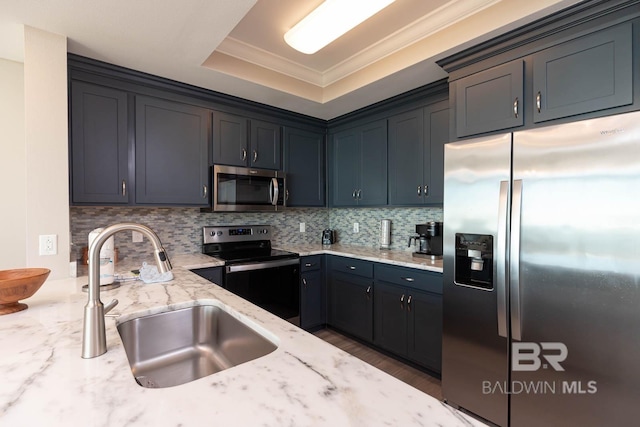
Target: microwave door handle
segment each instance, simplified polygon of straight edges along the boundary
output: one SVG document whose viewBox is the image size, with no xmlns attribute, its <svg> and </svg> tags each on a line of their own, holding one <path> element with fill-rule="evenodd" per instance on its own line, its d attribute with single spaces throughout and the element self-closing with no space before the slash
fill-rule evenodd
<svg viewBox="0 0 640 427">
<path fill-rule="evenodd" d="M 279 187 L 277 178 L 273 178 L 271 179 L 270 188 L 270 196 L 271 198 L 270 203 L 275 206 L 277 205 L 279 196 Z"/>
</svg>

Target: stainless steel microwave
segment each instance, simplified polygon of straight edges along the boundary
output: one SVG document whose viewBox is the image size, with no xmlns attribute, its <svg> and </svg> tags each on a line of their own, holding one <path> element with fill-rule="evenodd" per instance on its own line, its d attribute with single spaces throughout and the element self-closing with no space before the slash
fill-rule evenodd
<svg viewBox="0 0 640 427">
<path fill-rule="evenodd" d="M 234 211 L 238 212 L 249 211 L 281 211 L 285 209 L 287 196 L 286 181 L 286 174 L 281 171 L 218 165 L 213 165 L 211 169 L 212 189 L 212 211 Z"/>
</svg>

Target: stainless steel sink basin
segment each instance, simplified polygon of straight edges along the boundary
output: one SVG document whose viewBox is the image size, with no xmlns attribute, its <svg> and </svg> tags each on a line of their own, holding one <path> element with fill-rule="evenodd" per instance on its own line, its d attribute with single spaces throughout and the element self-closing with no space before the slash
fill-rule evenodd
<svg viewBox="0 0 640 427">
<path fill-rule="evenodd" d="M 117 328 L 123 343 L 133 375 L 140 386 L 151 388 L 160 388 L 174 386 L 192 381 L 261 357 L 274 351 L 277 347 L 274 343 L 218 306 L 212 305 L 198 305 L 193 307 L 135 318 L 119 324 Z"/>
</svg>

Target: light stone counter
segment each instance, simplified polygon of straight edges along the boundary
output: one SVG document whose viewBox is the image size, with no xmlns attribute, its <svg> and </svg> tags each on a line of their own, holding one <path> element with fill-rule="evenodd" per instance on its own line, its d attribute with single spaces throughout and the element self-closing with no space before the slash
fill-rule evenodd
<svg viewBox="0 0 640 427">
<path fill-rule="evenodd" d="M 443 272 L 443 264 L 442 259 L 435 260 L 413 257 L 411 252 L 395 250 L 383 250 L 373 247 L 339 244 L 328 245 L 324 246 L 320 244 L 296 244 L 292 245 L 280 245 L 278 248 L 298 253 L 302 256 L 321 254 L 329 254 L 355 258 L 407 267 L 426 270 L 441 273 Z"/>
<path fill-rule="evenodd" d="M 30 307 L 24 311 L 0 317 L 0 425 L 7 426 L 206 426 L 285 426 L 469 426 L 482 425 L 425 394 L 188 271 L 184 266 L 192 268 L 219 265 L 206 256 L 172 256 L 174 280 L 166 283 L 144 284 L 140 281 L 125 283 L 118 289 L 102 292 L 103 303 L 117 297 L 119 303 L 111 313 L 121 316 L 106 318 L 107 354 L 88 360 L 80 358 L 83 308 L 88 295 L 80 290 L 87 281 L 86 277 L 49 281 L 31 298 L 25 301 Z M 136 316 L 179 308 L 215 299 L 278 343 L 278 349 L 266 356 L 195 381 L 170 388 L 156 389 L 142 388 L 134 381 L 115 324 Z"/>
</svg>

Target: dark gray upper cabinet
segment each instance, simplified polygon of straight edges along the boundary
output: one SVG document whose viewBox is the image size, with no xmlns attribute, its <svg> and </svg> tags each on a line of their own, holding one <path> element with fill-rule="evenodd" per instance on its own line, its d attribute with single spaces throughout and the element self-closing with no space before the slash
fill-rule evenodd
<svg viewBox="0 0 640 427">
<path fill-rule="evenodd" d="M 456 120 L 456 133 L 457 137 L 467 136 L 492 131 L 522 126 L 524 122 L 522 111 L 523 95 L 524 61 L 519 59 L 466 77 L 451 83 L 455 86 Z"/>
<path fill-rule="evenodd" d="M 247 118 L 231 114 L 215 111 L 213 115 L 213 142 L 212 155 L 213 163 L 229 165 L 281 170 L 281 133 L 280 126 L 272 123 Z"/>
<path fill-rule="evenodd" d="M 194 206 L 208 206 L 208 152 L 210 129 L 210 115 L 209 110 L 185 104 L 144 96 L 136 96 L 136 120 L 135 124 L 136 146 L 136 159 L 135 163 L 136 183 L 135 200 L 137 204 L 170 204 Z"/>
<path fill-rule="evenodd" d="M 129 162 L 127 124 L 128 120 L 127 93 L 123 91 L 75 81 L 71 83 L 71 148 L 71 200 L 73 204 L 89 203 L 94 204 L 129 204 Z"/>
<path fill-rule="evenodd" d="M 331 153 L 332 171 L 331 176 L 332 206 L 379 206 L 387 204 L 387 120 L 379 120 L 374 122 L 333 134 Z"/>
<path fill-rule="evenodd" d="M 212 155 L 213 163 L 218 164 L 241 166 L 247 166 L 249 157 L 248 146 L 248 121 L 246 118 L 230 114 L 214 111 L 213 114 L 213 142 Z"/>
<path fill-rule="evenodd" d="M 251 167 L 277 170 L 281 170 L 281 130 L 280 126 L 272 123 L 251 119 L 250 144 L 250 155 L 249 164 Z"/>
<path fill-rule="evenodd" d="M 533 56 L 533 113 L 534 122 L 540 122 L 629 104 L 633 102 L 632 82 L 633 78 L 632 35 L 632 23 L 626 23 L 567 42 L 542 51 Z"/>
<path fill-rule="evenodd" d="M 449 126 L 448 101 L 442 101 L 424 108 L 417 109 L 391 117 L 388 122 L 389 130 L 389 205 L 419 206 L 425 204 L 441 204 L 443 200 L 444 145 L 449 139 Z"/>
<path fill-rule="evenodd" d="M 325 154 L 324 134 L 285 126 L 283 133 L 284 139 L 284 148 L 283 152 L 284 162 L 284 170 L 287 175 L 287 188 L 289 196 L 287 206 L 325 206 Z"/>
</svg>

